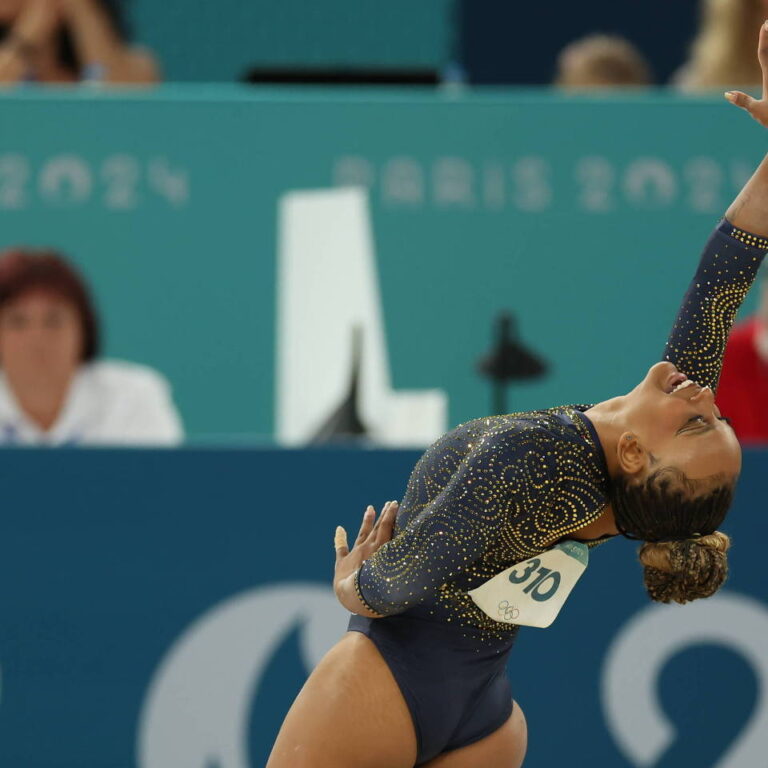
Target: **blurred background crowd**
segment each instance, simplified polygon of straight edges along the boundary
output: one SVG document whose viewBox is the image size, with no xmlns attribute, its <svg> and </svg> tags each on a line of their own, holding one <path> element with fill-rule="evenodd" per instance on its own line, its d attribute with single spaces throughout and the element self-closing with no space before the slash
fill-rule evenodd
<svg viewBox="0 0 768 768">
<path fill-rule="evenodd" d="M 383 15 L 401 40 L 379 40 L 367 56 L 341 35 L 329 51 L 327 27 L 338 23 L 341 10 L 330 3 L 323 11 L 311 11 L 295 0 L 283 4 L 222 2 L 220 15 L 173 0 L 162 4 L 144 0 L 3 0 L 0 4 L 0 81 L 5 82 L 149 84 L 164 80 L 224 81 L 229 80 L 314 82 L 368 78 L 373 82 L 465 82 L 469 84 L 544 85 L 552 82 L 566 88 L 665 85 L 685 91 L 760 84 L 760 72 L 753 55 L 754 31 L 768 13 L 764 0 L 682 0 L 672 5 L 654 0 L 637 9 L 620 7 L 605 0 L 594 0 L 587 8 L 559 8 L 555 19 L 546 8 L 513 9 L 499 0 L 425 2 L 426 12 L 412 13 L 397 3 L 384 12 L 362 7 L 354 13 L 368 16 Z M 395 61 L 394 48 L 409 46 L 423 48 Z M 431 22 L 420 38 L 408 25 Z M 215 48 L 219 41 L 229 40 L 228 50 Z M 439 56 L 432 56 L 423 49 L 439 49 Z M 351 30 L 356 22 L 354 15 L 346 20 Z M 217 52 L 217 60 L 206 67 L 206 61 Z"/>
</svg>

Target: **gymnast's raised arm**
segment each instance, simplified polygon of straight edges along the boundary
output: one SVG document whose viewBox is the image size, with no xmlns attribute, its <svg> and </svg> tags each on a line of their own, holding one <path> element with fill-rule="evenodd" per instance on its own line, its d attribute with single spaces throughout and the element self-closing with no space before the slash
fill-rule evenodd
<svg viewBox="0 0 768 768">
<path fill-rule="evenodd" d="M 716 390 L 727 339 L 737 311 L 752 284 L 768 247 L 768 157 L 766 157 L 728 209 L 724 219 L 707 242 L 697 271 L 688 289 L 674 324 L 664 352 L 664 359 L 674 363 L 678 369 L 700 385 Z M 768 21 L 760 29 L 758 56 L 763 74 L 763 94 L 759 100 L 739 92 L 726 92 L 726 98 L 743 109 L 764 126 L 768 127 Z"/>
<path fill-rule="evenodd" d="M 762 162 L 726 212 L 726 218 L 737 228 L 768 238 L 768 159 L 764 158 Z M 763 84 L 761 99 L 756 99 L 737 91 L 726 92 L 725 96 L 732 103 L 742 108 L 763 126 L 768 128 L 768 20 L 760 28 L 758 51 L 758 57 L 762 72 Z"/>
<path fill-rule="evenodd" d="M 768 239 L 757 232 L 768 231 L 768 226 L 743 229 L 732 219 L 725 218 L 707 241 L 699 265 L 682 302 L 664 351 L 664 359 L 672 363 L 693 382 L 716 391 L 728 336 L 738 310 L 753 283 L 768 246 Z M 762 199 L 768 204 L 768 161 L 764 161 L 747 187 L 753 184 L 753 191 L 761 190 L 760 194 L 753 194 L 751 203 L 746 203 L 747 210 L 754 211 L 756 202 Z M 729 211 L 729 215 L 742 198 L 743 191 Z M 737 222 L 744 217 L 734 216 Z M 768 216 L 763 220 L 768 224 Z"/>
</svg>

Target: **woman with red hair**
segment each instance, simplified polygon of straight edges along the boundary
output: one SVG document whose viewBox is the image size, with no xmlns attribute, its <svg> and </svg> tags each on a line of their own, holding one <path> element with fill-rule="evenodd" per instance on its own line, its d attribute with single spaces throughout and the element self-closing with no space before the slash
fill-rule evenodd
<svg viewBox="0 0 768 768">
<path fill-rule="evenodd" d="M 183 436 L 181 422 L 172 400 L 168 384 L 161 375 L 149 368 L 131 363 L 99 360 L 99 325 L 89 292 L 81 276 L 60 256 L 54 252 L 13 249 L 0 255 L 0 444 L 44 444 L 48 445 L 83 444 L 178 444 Z"/>
</svg>

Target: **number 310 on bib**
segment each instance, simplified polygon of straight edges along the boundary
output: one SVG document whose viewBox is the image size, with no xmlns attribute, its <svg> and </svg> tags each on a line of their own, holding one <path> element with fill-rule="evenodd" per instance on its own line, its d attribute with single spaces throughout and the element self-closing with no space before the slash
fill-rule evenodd
<svg viewBox="0 0 768 768">
<path fill-rule="evenodd" d="M 499 622 L 544 628 L 550 626 L 557 616 L 576 583 L 586 569 L 590 551 L 585 543 L 567 540 L 538 556 L 522 562 L 498 574 L 468 594 L 486 615 Z"/>
</svg>

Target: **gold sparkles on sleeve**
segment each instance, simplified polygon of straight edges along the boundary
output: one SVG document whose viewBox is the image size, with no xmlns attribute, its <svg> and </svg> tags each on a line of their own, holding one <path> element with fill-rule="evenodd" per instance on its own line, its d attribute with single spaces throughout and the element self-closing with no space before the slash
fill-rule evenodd
<svg viewBox="0 0 768 768">
<path fill-rule="evenodd" d="M 673 362 L 679 370 L 698 383 L 716 390 L 727 340 L 737 312 L 752 284 L 768 247 L 768 240 L 735 228 L 727 220 L 723 220 L 707 242 L 698 268 L 685 296 L 675 321 L 664 352 L 664 359 Z"/>
<path fill-rule="evenodd" d="M 454 468 L 444 486 L 430 501 L 409 517 L 408 523 L 370 559 L 363 564 L 358 576 L 358 587 L 366 604 L 382 615 L 396 614 L 433 597 L 439 586 L 458 575 L 481 556 L 492 544 L 504 522 L 506 502 L 503 493 L 503 466 L 492 457 L 494 452 L 481 449 L 472 452 Z M 441 482 L 439 465 L 434 472 L 422 479 L 427 483 Z M 451 464 L 454 457 L 446 456 L 444 462 L 436 455 L 437 464 Z"/>
<path fill-rule="evenodd" d="M 484 622 L 465 593 L 507 567 L 543 550 L 597 518 L 605 505 L 605 473 L 599 447 L 574 408 L 566 408 L 478 419 L 456 428 L 427 450 L 414 469 L 399 515 L 394 537 L 363 564 L 356 579 L 361 600 L 379 614 L 387 616 L 418 608 L 430 616 L 482 626 Z"/>
</svg>

